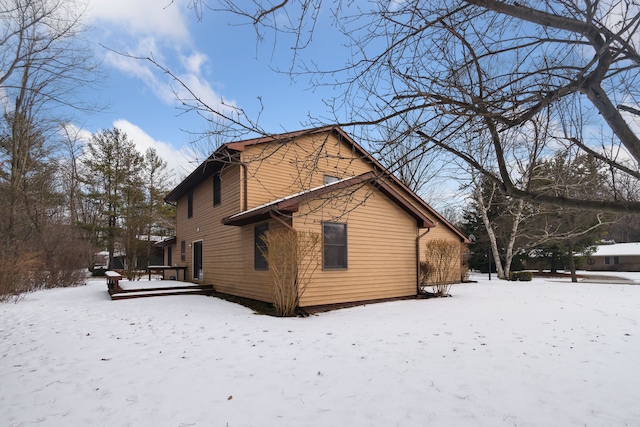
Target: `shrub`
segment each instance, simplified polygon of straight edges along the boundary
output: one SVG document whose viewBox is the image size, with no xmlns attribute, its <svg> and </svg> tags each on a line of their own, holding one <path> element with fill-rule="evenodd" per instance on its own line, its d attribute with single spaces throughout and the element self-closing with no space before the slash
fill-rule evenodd
<svg viewBox="0 0 640 427">
<path fill-rule="evenodd" d="M 105 276 L 107 269 L 106 267 L 97 267 L 99 268 L 94 267 L 92 271 L 92 276 L 95 277 L 101 277 Z"/>
<path fill-rule="evenodd" d="M 424 288 L 429 286 L 433 288 L 433 293 L 438 296 L 447 296 L 452 284 L 461 280 L 461 251 L 463 246 L 460 242 L 444 239 L 434 239 L 428 241 L 425 245 L 425 261 L 420 263 L 421 282 L 420 287 L 421 292 L 424 292 Z"/>
<path fill-rule="evenodd" d="M 43 264 L 38 271 L 39 275 L 38 280 L 41 285 L 46 288 L 77 286 L 85 283 L 86 273 L 85 267 L 87 259 L 91 256 L 93 249 L 83 237 L 77 228 L 62 224 L 55 224 L 48 227 L 47 233 L 43 234 L 40 239 L 40 250 L 43 254 L 42 259 Z"/>
<path fill-rule="evenodd" d="M 41 287 L 37 279 L 35 273 L 43 265 L 41 254 L 27 251 L 22 251 L 18 248 L 4 248 L 0 249 L 0 302 L 9 301 L 9 300 L 18 301 L 25 293 L 34 291 Z"/>
<path fill-rule="evenodd" d="M 320 264 L 319 259 L 321 240 L 319 233 L 284 229 L 268 230 L 262 238 L 266 244 L 266 248 L 263 253 L 268 263 L 271 276 L 273 295 L 273 302 L 278 316 L 293 316 L 298 308 L 300 299 L 312 279 L 313 274 Z"/>
<path fill-rule="evenodd" d="M 533 277 L 533 273 L 529 271 L 519 271 L 515 272 L 511 271 L 509 276 L 509 280 L 512 281 L 531 281 Z"/>
<path fill-rule="evenodd" d="M 524 271 L 520 272 L 519 280 L 522 281 L 532 281 L 533 277 L 533 273 L 530 271 Z"/>
<path fill-rule="evenodd" d="M 461 282 L 468 282 L 470 277 L 470 273 L 468 263 L 464 261 L 461 265 L 460 270 L 460 276 Z"/>
</svg>

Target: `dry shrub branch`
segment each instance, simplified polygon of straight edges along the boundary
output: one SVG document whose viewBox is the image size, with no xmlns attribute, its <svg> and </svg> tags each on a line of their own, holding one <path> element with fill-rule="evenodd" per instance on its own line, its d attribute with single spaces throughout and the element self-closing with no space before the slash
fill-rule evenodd
<svg viewBox="0 0 640 427">
<path fill-rule="evenodd" d="M 298 308 L 300 299 L 311 282 L 314 274 L 320 264 L 320 257 L 321 239 L 318 233 L 306 231 L 297 231 L 289 229 L 268 230 L 262 238 L 266 244 L 266 248 L 263 253 L 268 263 L 271 276 L 273 295 L 273 302 L 278 316 L 293 316 Z"/>
<path fill-rule="evenodd" d="M 443 239 L 435 239 L 428 241 L 425 245 L 425 261 L 421 263 L 421 291 L 424 292 L 426 287 L 431 287 L 434 294 L 441 297 L 448 295 L 451 285 L 459 281 L 461 272 L 461 253 L 463 246 L 460 242 Z"/>
<path fill-rule="evenodd" d="M 34 273 L 42 263 L 42 257 L 40 253 L 29 251 L 22 251 L 15 247 L 0 249 L 0 302 L 12 300 L 17 302 L 25 293 L 34 291 L 39 287 L 39 283 Z"/>
</svg>

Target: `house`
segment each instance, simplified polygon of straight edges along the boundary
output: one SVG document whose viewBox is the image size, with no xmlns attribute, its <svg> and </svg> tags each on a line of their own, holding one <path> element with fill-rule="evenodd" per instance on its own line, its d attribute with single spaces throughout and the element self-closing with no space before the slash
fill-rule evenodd
<svg viewBox="0 0 640 427">
<path fill-rule="evenodd" d="M 468 243 L 464 236 L 415 194 L 391 175 L 370 155 L 339 127 L 331 126 L 228 143 L 223 145 L 166 196 L 166 202 L 176 204 L 176 239 L 165 241 L 165 264 L 187 266 L 187 279 L 213 285 L 218 292 L 269 302 L 272 296 L 268 266 L 260 249 L 265 244 L 261 236 L 269 230 L 286 228 L 317 233 L 322 236 L 321 264 L 300 300 L 301 307 L 396 298 L 416 295 L 419 281 L 419 258 L 425 241 L 436 238 Z M 451 271 L 452 280 L 460 281 L 460 270 Z"/>
<path fill-rule="evenodd" d="M 136 256 L 134 268 L 139 270 L 143 270 L 149 265 L 162 264 L 164 255 L 162 247 L 165 246 L 161 243 L 169 239 L 161 236 L 154 236 L 138 235 L 136 239 L 138 244 L 138 255 Z M 117 270 L 123 270 L 127 268 L 127 255 L 122 245 L 118 241 L 113 256 L 112 264 L 109 261 L 109 252 L 105 250 L 95 254 L 94 259 L 94 266 L 99 266 L 105 268 Z"/>
<path fill-rule="evenodd" d="M 586 270 L 593 271 L 640 271 L 640 242 L 632 242 L 628 243 L 622 243 L 604 244 L 596 246 L 596 251 L 587 257 Z"/>
</svg>

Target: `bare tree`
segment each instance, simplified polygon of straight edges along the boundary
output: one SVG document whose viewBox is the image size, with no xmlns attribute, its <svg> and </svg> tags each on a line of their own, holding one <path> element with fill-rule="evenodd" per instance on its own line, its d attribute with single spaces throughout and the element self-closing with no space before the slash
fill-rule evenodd
<svg viewBox="0 0 640 427">
<path fill-rule="evenodd" d="M 346 1 L 298 0 L 241 2 L 232 0 L 195 0 L 190 3 L 200 14 L 208 8 L 228 11 L 254 27 L 260 40 L 271 31 L 281 35 L 293 52 L 291 74 L 308 76 L 315 85 L 333 86 L 340 95 L 330 102 L 337 122 L 343 125 L 375 126 L 400 119 L 410 120 L 412 131 L 420 135 L 425 146 L 433 146 L 463 161 L 495 182 L 501 191 L 516 198 L 559 206 L 627 213 L 640 213 L 640 200 L 612 197 L 612 191 L 600 198 L 560 197 L 523 186 L 510 165 L 523 159 L 513 150 L 514 144 L 532 144 L 526 138 L 514 141 L 508 137 L 510 131 L 523 131 L 536 116 L 542 115 L 559 124 L 557 133 L 545 142 L 539 156 L 548 156 L 560 148 L 574 147 L 602 161 L 607 167 L 636 181 L 640 178 L 640 140 L 635 130 L 640 93 L 638 78 L 640 59 L 637 49 L 640 11 L 634 2 L 595 2 L 580 0 L 564 2 L 545 0 L 529 3 L 516 3 L 499 0 L 447 0 L 443 2 L 416 0 L 401 2 L 373 2 L 357 7 Z M 322 63 L 303 56 L 311 44 L 321 10 L 330 10 L 336 31 L 343 32 L 348 55 L 339 69 L 322 69 Z M 585 126 L 602 127 L 611 138 L 611 145 L 605 146 L 585 130 Z M 490 159 L 489 164 L 479 160 L 466 143 L 470 137 L 476 139 Z M 188 105 L 200 111 L 208 109 L 196 99 Z M 579 124 L 571 120 L 576 114 L 583 118 Z"/>
<path fill-rule="evenodd" d="M 445 178 L 443 174 L 446 163 L 441 160 L 439 153 L 434 147 L 430 147 L 423 144 L 421 139 L 405 121 L 387 122 L 387 127 L 367 136 L 369 143 L 382 164 L 412 191 L 421 196 L 430 203 L 435 203 L 437 198 L 442 196 L 439 192 Z M 393 140 L 393 144 L 388 143 Z"/>
<path fill-rule="evenodd" d="M 0 207 L 0 234 L 3 240 L 0 249 L 3 267 L 11 269 L 3 272 L 3 278 L 18 275 L 23 283 L 12 282 L 8 287 L 19 293 L 43 286 L 70 285 L 78 283 L 81 278 L 77 271 L 84 265 L 86 247 L 78 243 L 77 231 L 69 226 L 69 213 L 62 208 L 65 204 L 59 179 L 59 161 L 62 154 L 59 123 L 64 122 L 63 107 L 81 108 L 86 105 L 74 98 L 74 90 L 92 80 L 93 63 L 81 37 L 82 27 L 80 21 L 83 9 L 73 0 L 14 0 L 0 2 Z"/>
<path fill-rule="evenodd" d="M 509 280 L 512 262 L 517 251 L 526 249 L 522 237 L 524 233 L 522 225 L 536 215 L 536 210 L 532 208 L 532 203 L 526 201 L 522 198 L 514 198 L 502 192 L 496 181 L 472 168 L 470 174 L 472 178 L 471 191 L 472 207 L 479 213 L 488 237 L 492 255 L 498 277 L 502 279 Z M 515 162 L 511 165 L 512 175 L 517 177 L 518 185 L 523 188 L 530 189 L 532 179 L 535 174 L 537 166 L 537 160 L 540 156 L 545 144 L 549 137 L 551 122 L 550 118 L 540 115 L 531 120 L 526 127 L 518 131 L 514 130 L 507 132 L 509 140 L 514 141 L 508 149 L 514 154 Z M 482 153 L 487 145 L 481 143 L 476 147 L 478 140 L 469 140 L 467 144 L 471 147 L 466 151 L 480 150 L 476 157 L 487 163 L 492 162 Z M 497 234 L 499 230 L 503 247 L 499 247 Z M 517 143 L 524 139 L 529 140 L 527 144 Z M 520 247 L 515 246 L 519 239 Z M 521 134 L 523 130 L 527 135 Z"/>
</svg>

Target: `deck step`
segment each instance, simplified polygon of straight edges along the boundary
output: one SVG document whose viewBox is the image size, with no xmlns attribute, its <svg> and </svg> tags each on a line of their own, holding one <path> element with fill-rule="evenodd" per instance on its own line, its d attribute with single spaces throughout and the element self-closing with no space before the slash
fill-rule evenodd
<svg viewBox="0 0 640 427">
<path fill-rule="evenodd" d="M 151 297 L 160 296 L 183 295 L 211 295 L 214 291 L 213 285 L 194 285 L 190 286 L 157 288 L 135 289 L 120 289 L 110 295 L 111 299 L 114 300 Z"/>
</svg>

